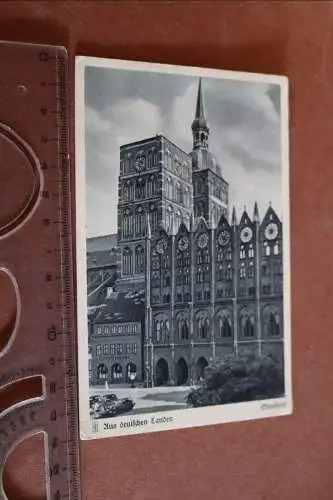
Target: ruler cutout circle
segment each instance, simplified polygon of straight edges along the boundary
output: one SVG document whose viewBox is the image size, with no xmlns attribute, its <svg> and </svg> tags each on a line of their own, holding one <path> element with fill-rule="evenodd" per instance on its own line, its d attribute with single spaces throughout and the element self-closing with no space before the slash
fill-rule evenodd
<svg viewBox="0 0 333 500">
<path fill-rule="evenodd" d="M 43 184 L 43 178 L 40 166 L 40 162 L 32 149 L 12 128 L 0 122 L 0 176 L 1 196 L 2 200 L 0 212 L 0 239 L 8 236 L 25 224 L 37 207 Z"/>
<path fill-rule="evenodd" d="M 7 354 L 11 347 L 16 337 L 17 332 L 20 324 L 21 314 L 21 298 L 18 283 L 15 277 L 10 270 L 4 267 L 0 266 L 0 274 L 6 277 L 8 283 L 10 283 L 14 293 L 16 301 L 15 314 L 14 322 L 11 317 L 9 323 L 13 323 L 9 337 L 8 341 L 0 350 L 0 359 Z M 6 311 L 2 311 L 0 306 L 1 315 L 5 315 Z"/>
</svg>

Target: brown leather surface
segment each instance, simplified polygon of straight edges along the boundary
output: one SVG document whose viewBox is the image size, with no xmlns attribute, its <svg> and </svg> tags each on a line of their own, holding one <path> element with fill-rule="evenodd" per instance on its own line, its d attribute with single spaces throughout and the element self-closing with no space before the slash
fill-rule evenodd
<svg viewBox="0 0 333 500">
<path fill-rule="evenodd" d="M 293 382 L 295 410 L 292 416 L 266 420 L 87 442 L 81 443 L 83 499 L 168 500 L 186 498 L 193 500 L 331 500 L 333 496 L 333 376 L 332 366 L 333 338 L 332 332 L 333 288 L 331 276 L 333 272 L 333 167 L 333 2 L 208 2 L 124 2 L 50 1 L 0 2 L 0 35 L 2 39 L 44 43 L 63 44 L 69 48 L 72 66 L 75 54 L 142 60 L 248 71 L 281 73 L 289 76 L 292 89 L 291 160 L 292 304 Z M 37 459 L 33 452 L 40 447 L 30 442 L 17 454 L 10 474 L 11 499 L 19 500 L 18 487 L 28 492 L 38 492 Z"/>
</svg>

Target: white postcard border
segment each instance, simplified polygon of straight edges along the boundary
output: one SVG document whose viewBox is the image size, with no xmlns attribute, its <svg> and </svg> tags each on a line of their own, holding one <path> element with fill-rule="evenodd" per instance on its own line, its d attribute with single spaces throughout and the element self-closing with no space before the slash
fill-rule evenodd
<svg viewBox="0 0 333 500">
<path fill-rule="evenodd" d="M 75 134 L 76 224 L 77 315 L 79 404 L 80 436 L 82 440 L 103 438 L 206 426 L 218 424 L 262 419 L 289 415 L 293 413 L 292 390 L 291 321 L 290 231 L 289 152 L 289 83 L 286 76 L 211 69 L 192 66 L 177 66 L 154 63 L 81 56 L 77 56 L 75 63 Z M 85 160 L 85 67 L 93 67 L 132 70 L 163 73 L 181 74 L 200 77 L 275 84 L 281 87 L 281 153 L 282 187 L 283 239 L 284 292 L 283 296 L 284 316 L 284 363 L 285 397 L 281 398 L 207 407 L 173 410 L 95 420 L 90 420 L 89 407 L 88 342 L 87 307 L 86 244 L 86 183 Z M 144 420 L 148 422 L 141 425 L 135 425 L 130 423 L 137 420 Z M 165 423 L 165 418 L 172 420 Z M 161 422 L 154 424 L 154 419 Z"/>
</svg>

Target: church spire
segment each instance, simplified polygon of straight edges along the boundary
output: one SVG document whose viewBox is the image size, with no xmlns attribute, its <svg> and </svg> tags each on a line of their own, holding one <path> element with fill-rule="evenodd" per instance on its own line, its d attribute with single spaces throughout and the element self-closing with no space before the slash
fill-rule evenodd
<svg viewBox="0 0 333 500">
<path fill-rule="evenodd" d="M 200 77 L 199 82 L 199 84 L 197 98 L 196 111 L 195 118 L 199 120 L 203 120 L 206 121 L 205 112 L 204 98 L 202 90 L 202 80 Z"/>
<path fill-rule="evenodd" d="M 199 82 L 196 106 L 195 117 L 192 123 L 193 143 L 193 149 L 208 149 L 208 142 L 209 128 L 206 117 L 205 107 L 204 100 L 204 96 L 202 88 L 202 80 L 200 77 Z"/>
</svg>

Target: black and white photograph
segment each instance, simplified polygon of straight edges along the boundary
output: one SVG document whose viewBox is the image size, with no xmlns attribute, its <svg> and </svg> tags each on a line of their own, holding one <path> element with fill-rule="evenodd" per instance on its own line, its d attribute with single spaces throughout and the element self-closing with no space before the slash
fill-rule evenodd
<svg viewBox="0 0 333 500">
<path fill-rule="evenodd" d="M 76 61 L 75 132 L 76 150 L 76 215 L 77 303 L 80 431 L 82 440 L 228 423 L 292 414 L 290 276 L 288 81 L 286 77 L 118 60 L 78 57 Z"/>
</svg>

